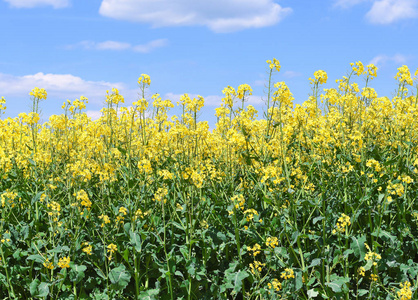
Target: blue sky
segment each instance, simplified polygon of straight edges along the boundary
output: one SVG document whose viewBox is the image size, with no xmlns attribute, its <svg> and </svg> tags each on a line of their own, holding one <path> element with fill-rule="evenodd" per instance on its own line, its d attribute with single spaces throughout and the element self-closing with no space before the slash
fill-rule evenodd
<svg viewBox="0 0 418 300">
<path fill-rule="evenodd" d="M 413 74 L 418 66 L 418 0 L 239 0 L 84 0 L 0 0 L 0 37 L 0 96 L 6 97 L 7 107 L 5 117 L 15 117 L 18 113 L 30 111 L 30 91 L 34 86 L 47 89 L 48 99 L 41 104 L 44 122 L 52 114 L 61 114 L 60 106 L 67 99 L 74 100 L 82 95 L 89 98 L 88 115 L 95 117 L 103 105 L 107 88 L 118 87 L 128 106 L 138 98 L 137 78 L 143 73 L 150 74 L 152 82 L 149 94 L 158 93 L 165 99 L 176 101 L 184 93 L 203 96 L 207 102 L 199 119 L 208 120 L 213 126 L 215 109 L 220 103 L 223 88 L 229 85 L 234 87 L 247 82 L 253 89 L 253 96 L 248 100 L 262 112 L 268 59 L 277 58 L 283 67 L 273 80 L 286 82 L 295 98 L 295 103 L 304 103 L 310 92 L 309 79 L 317 69 L 325 70 L 330 78 L 324 88 L 336 87 L 335 81 L 348 73 L 351 62 L 375 63 L 378 67 L 378 76 L 371 84 L 381 96 L 391 96 L 396 88 L 395 75 L 398 67 L 407 64 Z M 363 83 L 359 78 L 358 82 L 362 87 Z"/>
</svg>

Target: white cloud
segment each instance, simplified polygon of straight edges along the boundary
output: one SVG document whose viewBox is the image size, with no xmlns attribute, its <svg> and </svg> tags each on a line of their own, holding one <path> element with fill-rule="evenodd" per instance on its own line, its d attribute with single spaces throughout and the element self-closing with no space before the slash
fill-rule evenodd
<svg viewBox="0 0 418 300">
<path fill-rule="evenodd" d="M 18 8 L 33 8 L 39 6 L 47 6 L 49 5 L 54 7 L 55 9 L 60 8 L 68 7 L 70 4 L 70 0 L 3 0 L 10 4 L 10 6 Z"/>
<path fill-rule="evenodd" d="M 168 45 L 168 39 L 156 39 L 144 44 L 137 45 L 133 45 L 129 43 L 114 41 L 97 42 L 89 41 L 82 41 L 76 44 L 68 45 L 63 48 L 71 50 L 69 49 L 81 48 L 91 50 L 112 50 L 116 51 L 129 50 L 136 52 L 144 53 L 148 53 L 154 50 L 154 49 L 164 47 Z"/>
<path fill-rule="evenodd" d="M 170 0 L 126 0 L 122 1 L 118 0 L 103 0 L 100 7 L 99 11 L 101 15 L 117 19 L 136 22 L 149 23 L 154 27 L 175 26 L 186 26 L 197 25 L 206 26 L 213 31 L 218 32 L 230 32 L 250 28 L 259 28 L 273 25 L 279 22 L 286 16 L 292 12 L 292 8 L 283 8 L 272 0 L 213 0 L 207 1 L 185 0 L 174 1 Z"/>
<path fill-rule="evenodd" d="M 397 21 L 403 19 L 414 18 L 418 17 L 418 0 L 380 0 L 374 2 L 372 7 L 368 13 L 367 12 L 366 17 L 371 23 L 378 24 L 389 24 Z"/>
<path fill-rule="evenodd" d="M 148 53 L 157 48 L 164 47 L 168 45 L 168 40 L 166 39 L 156 39 L 158 40 L 154 40 L 142 45 L 139 45 L 133 46 L 133 50 L 137 52 L 144 53 Z"/>
<path fill-rule="evenodd" d="M 105 41 L 107 42 L 103 42 L 95 44 L 95 48 L 99 50 L 124 50 L 128 49 L 132 47 L 129 43 L 118 42 L 114 41 Z"/>
<path fill-rule="evenodd" d="M 221 105 L 223 96 L 217 95 L 209 95 L 207 96 L 203 96 L 205 101 L 204 100 L 204 105 L 207 106 L 217 106 L 217 107 Z M 247 96 L 245 102 L 248 106 L 248 104 L 255 105 L 261 104 L 263 103 L 262 96 L 252 95 L 251 96 Z M 163 99 L 169 99 L 174 103 L 175 103 L 185 94 L 180 94 L 166 93 Z M 187 95 L 191 98 L 196 98 L 199 96 L 196 94 L 189 94 Z M 240 101 L 239 99 L 236 101 Z"/>
<path fill-rule="evenodd" d="M 289 70 L 290 71 L 285 71 L 283 74 L 284 77 L 288 78 L 292 78 L 301 76 L 302 74 L 298 72 Z"/>
<path fill-rule="evenodd" d="M 363 2 L 369 1 L 371 0 L 336 0 L 334 3 L 334 7 L 337 7 L 345 9 L 354 6 Z"/>
<path fill-rule="evenodd" d="M 384 55 L 383 54 L 375 57 L 368 63 L 373 64 L 377 66 L 381 66 L 391 61 L 396 63 L 399 64 L 406 63 L 407 59 L 404 55 L 398 54 L 392 56 Z"/>
<path fill-rule="evenodd" d="M 334 7 L 346 9 L 364 2 L 372 2 L 372 6 L 365 16 L 368 21 L 373 24 L 377 24 L 381 25 L 393 23 L 403 19 L 414 18 L 418 18 L 418 0 L 335 0 Z"/>
<path fill-rule="evenodd" d="M 86 111 L 87 116 L 90 117 L 94 122 L 94 120 L 98 120 L 102 115 L 102 112 L 99 110 L 90 110 Z"/>
<path fill-rule="evenodd" d="M 76 76 L 68 74 L 51 74 L 37 73 L 32 75 L 18 76 L 0 73 L 0 89 L 2 96 L 15 98 L 16 97 L 29 98 L 29 92 L 35 87 L 44 88 L 48 94 L 48 98 L 58 99 L 63 102 L 67 99 L 74 100 L 72 99 L 78 98 L 82 95 L 89 98 L 89 103 L 97 104 L 101 104 L 104 102 L 106 91 L 114 87 L 120 89 L 121 94 L 127 97 L 136 96 L 135 92 L 129 89 L 122 83 L 113 83 L 102 81 L 88 81 Z"/>
</svg>

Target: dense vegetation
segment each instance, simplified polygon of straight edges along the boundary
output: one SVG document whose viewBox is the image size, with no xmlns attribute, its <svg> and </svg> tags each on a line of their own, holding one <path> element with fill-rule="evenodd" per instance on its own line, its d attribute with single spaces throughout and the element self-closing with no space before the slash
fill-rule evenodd
<svg viewBox="0 0 418 300">
<path fill-rule="evenodd" d="M 115 88 L 107 94 L 101 118 L 93 122 L 84 112 L 87 99 L 83 97 L 63 103 L 63 114 L 51 116 L 48 122 L 39 125 L 39 104 L 48 97 L 45 90 L 36 88 L 30 93 L 33 104 L 33 112 L 20 114 L 17 118 L 0 120 L 0 191 L 1 209 L 0 232 L 0 298 L 5 299 L 45 298 L 52 299 L 276 299 L 410 299 L 416 294 L 418 267 L 418 122 L 417 95 L 407 90 L 417 83 L 406 66 L 399 68 L 397 93 L 393 98 L 379 97 L 369 84 L 376 75 L 376 67 L 358 62 L 351 65 L 349 75 L 337 81 L 337 88 L 322 90 L 320 86 L 328 80 L 325 71 L 317 71 L 311 80 L 312 94 L 304 104 L 294 106 L 292 94 L 284 82 L 273 83 L 273 75 L 280 70 L 279 61 L 269 61 L 265 113 L 260 117 L 254 106 L 244 104 L 252 91 L 249 85 L 225 88 L 221 106 L 216 109 L 217 127 L 210 132 L 208 122 L 198 122 L 197 114 L 205 103 L 201 96 L 191 99 L 186 93 L 177 104 L 183 112 L 180 116 L 170 118 L 167 114 L 174 104 L 156 94 L 149 99 L 146 92 L 152 80 L 144 73 L 138 80 L 141 97 L 129 107 L 120 107 L 125 100 Z M 353 80 L 357 76 L 364 79 L 365 87 L 361 89 Z M 5 98 L 0 99 L 0 114 L 5 108 Z"/>
</svg>

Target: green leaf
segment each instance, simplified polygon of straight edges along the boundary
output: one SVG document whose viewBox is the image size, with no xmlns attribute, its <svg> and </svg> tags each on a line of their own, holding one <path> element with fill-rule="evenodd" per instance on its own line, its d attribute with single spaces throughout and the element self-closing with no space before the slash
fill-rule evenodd
<svg viewBox="0 0 418 300">
<path fill-rule="evenodd" d="M 313 220 L 313 224 L 315 224 L 319 221 L 325 218 L 322 216 L 317 216 L 319 217 L 315 217 Z"/>
<path fill-rule="evenodd" d="M 70 264 L 71 268 L 69 275 L 70 281 L 77 283 L 81 282 L 82 279 L 84 279 L 85 275 L 84 271 L 88 268 L 87 267 L 83 265 Z"/>
<path fill-rule="evenodd" d="M 49 294 L 49 284 L 45 282 L 42 282 L 38 287 L 38 295 L 36 296 L 41 297 L 47 297 Z"/>
<path fill-rule="evenodd" d="M 129 250 L 127 247 L 124 251 L 122 256 L 124 260 L 128 263 L 129 263 Z"/>
<path fill-rule="evenodd" d="M 316 258 L 314 259 L 313 259 L 311 263 L 307 268 L 309 268 L 317 266 L 321 263 L 321 259 L 320 258 Z"/>
<path fill-rule="evenodd" d="M 352 238 L 352 241 L 350 245 L 351 249 L 354 251 L 354 255 L 360 259 L 361 260 L 363 260 L 365 255 L 366 250 L 365 247 L 366 237 L 364 236 L 362 236 L 358 238 L 354 237 L 350 237 Z"/>
<path fill-rule="evenodd" d="M 45 260 L 41 255 L 37 254 L 35 255 L 31 255 L 27 257 L 27 260 L 33 260 L 39 263 L 44 263 L 45 261 Z"/>
<path fill-rule="evenodd" d="M 140 299 L 148 300 L 152 300 L 157 299 L 158 293 L 159 293 L 159 289 L 149 289 L 145 291 L 140 292 Z"/>
<path fill-rule="evenodd" d="M 333 282 L 325 283 L 325 285 L 326 285 L 332 289 L 334 293 L 340 293 L 342 290 L 342 285 L 349 282 L 350 279 L 348 278 L 340 277 L 336 280 L 331 281 Z"/>
<path fill-rule="evenodd" d="M 127 271 L 124 265 L 120 265 L 120 266 L 111 270 L 109 274 L 109 278 L 112 284 L 112 287 L 116 290 L 123 290 L 128 284 L 130 280 L 131 276 Z"/>
<path fill-rule="evenodd" d="M 241 271 L 236 272 L 233 277 L 232 279 L 233 289 L 236 293 L 240 292 L 242 287 L 242 281 L 250 275 L 245 271 L 243 271 L 239 270 Z"/>
<path fill-rule="evenodd" d="M 132 232 L 131 230 L 130 235 L 130 242 L 137 252 L 141 252 L 142 248 L 141 242 L 141 238 L 139 234 L 136 232 Z"/>
<path fill-rule="evenodd" d="M 40 283 L 39 279 L 35 278 L 37 279 L 34 279 L 31 283 L 29 287 L 31 296 L 36 296 L 38 293 L 38 287 Z"/>
<path fill-rule="evenodd" d="M 296 282 L 296 288 L 295 286 L 296 291 L 297 291 L 302 288 L 303 285 L 302 274 L 301 272 L 296 272 L 295 280 Z"/>
<path fill-rule="evenodd" d="M 311 289 L 307 291 L 307 294 L 309 299 L 317 297 L 319 294 L 320 293 L 314 290 L 315 289 Z"/>
</svg>

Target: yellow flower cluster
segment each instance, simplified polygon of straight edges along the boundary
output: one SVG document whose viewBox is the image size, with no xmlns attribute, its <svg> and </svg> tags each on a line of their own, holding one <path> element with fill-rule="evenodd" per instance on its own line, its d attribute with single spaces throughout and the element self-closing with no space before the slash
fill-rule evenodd
<svg viewBox="0 0 418 300">
<path fill-rule="evenodd" d="M 263 267 L 265 266 L 265 263 L 261 263 L 260 261 L 254 261 L 254 263 L 251 263 L 249 264 L 251 273 L 254 274 L 261 272 Z"/>
<path fill-rule="evenodd" d="M 244 210 L 245 200 L 244 196 L 241 194 L 239 194 L 232 197 L 231 200 L 233 203 L 235 208 L 238 209 Z"/>
<path fill-rule="evenodd" d="M 47 98 L 47 93 L 45 89 L 36 87 L 28 94 L 36 98 L 42 100 Z"/>
<path fill-rule="evenodd" d="M 293 269 L 289 268 L 287 268 L 282 272 L 280 277 L 285 280 L 293 278 L 295 278 Z"/>
<path fill-rule="evenodd" d="M 325 84 L 327 81 L 328 77 L 326 72 L 322 70 L 317 70 L 319 71 L 314 72 L 314 75 L 315 79 L 309 78 L 311 84 Z"/>
<path fill-rule="evenodd" d="M 6 199 L 8 200 L 8 204 L 12 206 L 13 208 L 14 204 L 14 201 L 17 197 L 18 196 L 16 192 L 12 192 L 12 191 L 7 190 L 1 194 L 0 197 L 1 205 L 3 208 L 6 204 Z"/>
<path fill-rule="evenodd" d="M 103 215 L 103 214 L 98 217 L 98 218 L 102 220 L 101 228 L 102 226 L 102 228 L 106 226 L 104 225 L 111 223 L 110 219 L 107 215 Z"/>
<path fill-rule="evenodd" d="M 281 68 L 279 61 L 275 58 L 273 58 L 273 61 L 269 60 L 266 61 L 266 62 L 269 66 L 269 67 L 271 70 L 276 69 L 277 72 L 279 72 Z"/>
<path fill-rule="evenodd" d="M 50 259 L 46 258 L 43 264 L 44 267 L 48 269 L 52 270 L 54 269 L 54 265 L 53 262 L 52 262 L 48 260 Z"/>
<path fill-rule="evenodd" d="M 399 300 L 408 300 L 412 299 L 413 292 L 412 292 L 411 288 L 411 284 L 409 281 L 405 281 L 405 282 L 400 284 L 401 289 L 397 292 L 397 296 L 399 297 Z"/>
<path fill-rule="evenodd" d="M 69 256 L 67 257 L 63 257 L 59 259 L 58 266 L 59 267 L 63 269 L 65 268 L 69 268 L 70 267 L 69 265 L 70 261 L 71 261 Z"/>
<path fill-rule="evenodd" d="M 141 84 L 148 85 L 148 87 L 151 83 L 151 80 L 149 75 L 145 74 L 140 74 L 142 75 L 138 78 L 138 82 L 139 86 Z"/>
<path fill-rule="evenodd" d="M 58 202 L 54 201 L 51 201 L 53 202 L 47 204 L 47 207 L 50 208 L 51 211 L 48 212 L 48 215 L 51 216 L 53 221 L 56 222 L 57 222 L 60 215 L 61 215 L 60 210 L 61 212 L 61 206 Z"/>
<path fill-rule="evenodd" d="M 247 249 L 252 256 L 255 257 L 259 254 L 261 253 L 261 246 L 257 243 L 252 247 L 248 246 Z"/>
<path fill-rule="evenodd" d="M 258 215 L 258 212 L 256 210 L 252 209 L 247 209 L 249 210 L 245 210 L 244 213 L 246 215 L 246 219 L 248 223 L 249 222 L 253 220 L 254 216 L 254 215 Z"/>
<path fill-rule="evenodd" d="M 381 259 L 381 255 L 372 251 L 371 250 L 369 246 L 365 243 L 365 245 L 368 250 L 368 252 L 366 254 L 364 259 L 367 261 L 372 261 L 374 266 L 377 266 L 377 261 L 378 261 Z"/>
<path fill-rule="evenodd" d="M 332 233 L 335 234 L 338 232 L 340 233 L 344 233 L 345 232 L 347 227 L 351 225 L 350 217 L 342 213 L 338 220 L 336 224 L 336 229 L 333 230 Z"/>
<path fill-rule="evenodd" d="M 166 188 L 158 188 L 158 189 L 154 195 L 153 200 L 157 202 L 162 202 L 166 203 L 167 200 L 166 197 L 168 194 L 168 189 Z"/>
<path fill-rule="evenodd" d="M 92 203 L 89 198 L 87 193 L 83 190 L 81 190 L 76 193 L 74 193 L 74 197 L 75 196 L 77 200 L 81 202 L 81 206 L 83 206 L 89 210 L 90 210 Z"/>
<path fill-rule="evenodd" d="M 282 285 L 279 280 L 275 278 L 276 279 L 274 279 L 270 282 L 268 284 L 268 288 L 271 289 L 275 290 L 277 292 L 281 290 L 282 289 Z"/>
<path fill-rule="evenodd" d="M 266 246 L 269 247 L 273 248 L 273 249 L 278 246 L 278 238 L 276 237 L 268 237 L 266 241 Z"/>
<path fill-rule="evenodd" d="M 85 247 L 81 250 L 88 255 L 91 255 L 93 247 L 92 246 L 89 242 L 83 242 L 82 245 L 83 246 Z"/>
<path fill-rule="evenodd" d="M 6 99 L 3 97 L 1 97 L 0 100 L 0 116 L 3 113 L 4 114 L 7 107 L 3 104 L 6 104 Z"/>
<path fill-rule="evenodd" d="M 114 253 L 115 252 L 117 251 L 117 246 L 114 244 L 112 243 L 107 246 L 107 251 L 109 255 L 108 258 L 108 260 L 111 260 Z"/>
</svg>

